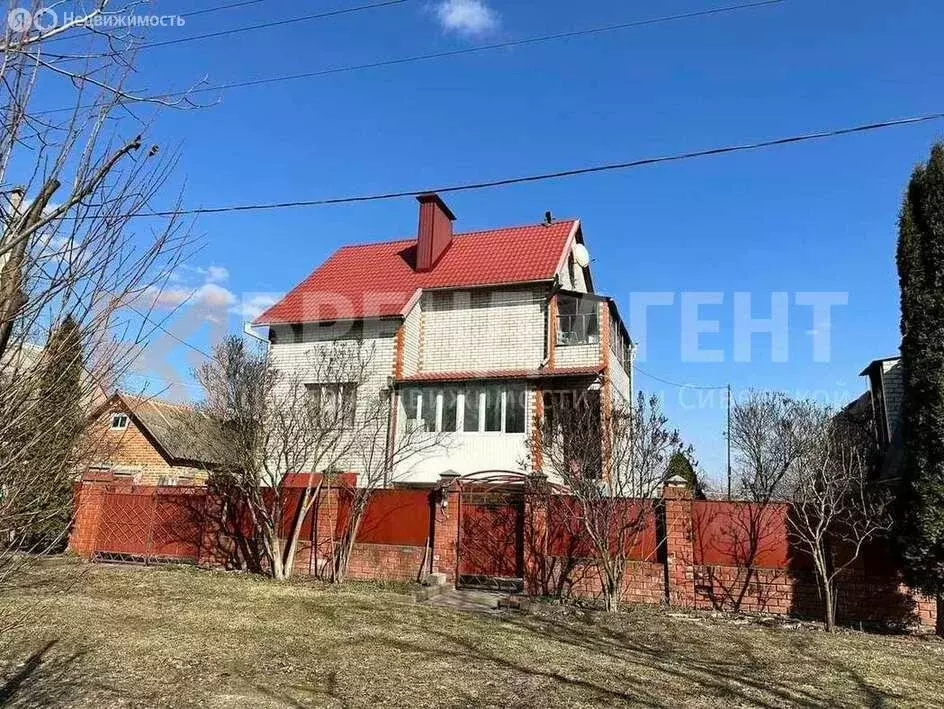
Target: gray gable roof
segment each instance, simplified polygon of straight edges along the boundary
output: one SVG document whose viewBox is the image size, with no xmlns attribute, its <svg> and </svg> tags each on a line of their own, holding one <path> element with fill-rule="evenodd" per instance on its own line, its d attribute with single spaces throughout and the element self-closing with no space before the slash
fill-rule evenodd
<svg viewBox="0 0 944 709">
<path fill-rule="evenodd" d="M 142 397 L 119 393 L 111 400 L 118 399 L 133 417 L 136 422 L 174 464 L 196 464 L 211 467 L 220 463 L 224 456 L 225 438 L 223 427 L 219 422 L 187 405 L 168 402 L 151 397 Z"/>
</svg>

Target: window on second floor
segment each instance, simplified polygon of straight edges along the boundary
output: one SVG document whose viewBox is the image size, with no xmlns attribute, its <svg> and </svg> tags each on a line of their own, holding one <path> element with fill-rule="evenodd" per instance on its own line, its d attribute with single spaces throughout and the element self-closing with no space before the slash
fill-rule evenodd
<svg viewBox="0 0 944 709">
<path fill-rule="evenodd" d="M 594 299 L 560 295 L 558 299 L 558 312 L 557 345 L 561 346 L 599 343 L 599 302 Z"/>
<path fill-rule="evenodd" d="M 310 383 L 305 385 L 306 389 L 311 397 L 317 414 L 327 424 L 334 422 L 345 428 L 352 427 L 355 421 L 357 394 L 357 385 L 353 383 Z"/>
<path fill-rule="evenodd" d="M 111 417 L 110 429 L 115 430 L 123 430 L 127 428 L 129 419 L 127 414 L 121 413 L 114 413 Z"/>
<path fill-rule="evenodd" d="M 629 340 L 623 336 L 623 330 L 619 325 L 616 317 L 610 316 L 610 343 L 611 349 L 617 359 L 625 371 L 629 372 L 631 368 L 632 346 Z"/>
</svg>

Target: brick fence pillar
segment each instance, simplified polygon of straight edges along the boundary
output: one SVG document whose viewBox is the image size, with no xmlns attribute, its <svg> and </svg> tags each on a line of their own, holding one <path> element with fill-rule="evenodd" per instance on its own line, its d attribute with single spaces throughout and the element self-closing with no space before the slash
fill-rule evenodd
<svg viewBox="0 0 944 709">
<path fill-rule="evenodd" d="M 547 595 L 547 577 L 546 579 L 548 492 L 546 475 L 535 473 L 530 478 L 526 487 L 523 505 L 523 556 L 524 592 L 529 595 Z"/>
<path fill-rule="evenodd" d="M 457 474 L 445 473 L 440 476 L 440 481 L 433 504 L 433 537 L 431 570 L 435 573 L 444 573 L 448 581 L 455 583 L 457 569 L 460 504 L 460 494 Z"/>
<path fill-rule="evenodd" d="M 314 545 L 309 545 L 311 540 L 299 539 L 299 546 L 309 546 L 309 557 L 306 564 L 303 560 L 304 572 L 317 576 L 322 576 L 322 569 L 331 564 L 338 544 L 337 531 L 339 504 L 339 488 L 325 479 L 318 497 L 312 504 L 313 523 Z"/>
<path fill-rule="evenodd" d="M 663 497 L 665 509 L 666 559 L 666 597 L 670 606 L 689 608 L 695 608 L 693 536 L 692 501 L 692 493 L 686 482 L 678 476 L 673 476 L 666 483 L 663 489 Z"/>
<path fill-rule="evenodd" d="M 80 557 L 88 559 L 92 555 L 102 511 L 103 500 L 106 493 L 105 484 L 93 482 L 83 482 L 78 484 L 74 494 L 74 517 L 69 539 L 69 548 Z"/>
<path fill-rule="evenodd" d="M 944 594 L 940 594 L 936 600 L 936 607 L 935 611 L 936 615 L 935 624 L 936 633 L 944 638 Z"/>
</svg>

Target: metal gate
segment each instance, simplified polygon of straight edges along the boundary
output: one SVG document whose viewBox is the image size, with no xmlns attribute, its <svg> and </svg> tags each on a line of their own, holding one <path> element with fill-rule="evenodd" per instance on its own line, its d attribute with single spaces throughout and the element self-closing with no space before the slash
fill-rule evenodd
<svg viewBox="0 0 944 709">
<path fill-rule="evenodd" d="M 459 519 L 457 584 L 461 586 L 519 591 L 523 585 L 524 549 L 524 513 L 523 496 L 521 490 L 495 489 L 474 485 L 461 490 Z"/>
<path fill-rule="evenodd" d="M 167 562 L 198 562 L 206 497 L 203 490 L 145 490 L 108 490 L 102 496 L 102 505 L 93 547 L 92 559 L 100 561 L 116 561 L 152 563 Z"/>
</svg>

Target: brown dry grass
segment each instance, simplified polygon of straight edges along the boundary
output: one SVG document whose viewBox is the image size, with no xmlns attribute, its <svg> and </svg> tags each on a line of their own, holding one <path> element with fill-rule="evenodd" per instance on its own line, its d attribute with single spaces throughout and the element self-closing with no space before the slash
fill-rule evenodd
<svg viewBox="0 0 944 709">
<path fill-rule="evenodd" d="M 90 566 L 72 587 L 55 593 L 48 584 L 28 583 L 1 601 L 14 610 L 42 599 L 48 601 L 29 623 L 9 633 L 0 653 L 0 668 L 5 682 L 0 699 L 17 706 L 303 707 L 308 706 L 581 706 L 624 704 L 651 706 L 944 706 L 944 641 L 846 632 L 837 635 L 677 617 L 652 608 L 634 608 L 617 616 L 547 607 L 534 614 L 474 615 L 408 602 L 396 586 L 354 585 L 339 589 L 302 582 L 280 585 L 256 578 L 183 569 L 144 569 Z M 32 581 L 50 580 L 76 569 L 75 562 L 60 560 L 35 569 Z"/>
</svg>

